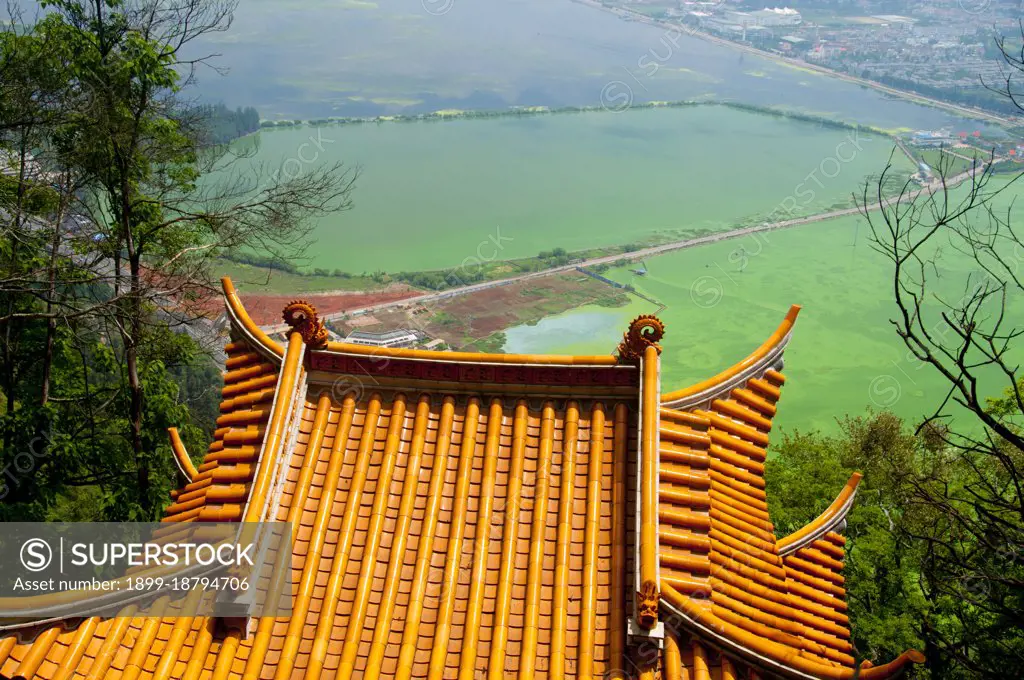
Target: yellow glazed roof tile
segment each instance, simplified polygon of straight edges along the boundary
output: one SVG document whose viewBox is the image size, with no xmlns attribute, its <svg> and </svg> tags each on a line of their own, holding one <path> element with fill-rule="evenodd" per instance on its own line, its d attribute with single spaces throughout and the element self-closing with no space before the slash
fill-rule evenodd
<svg viewBox="0 0 1024 680">
<path fill-rule="evenodd" d="M 312 306 L 296 301 L 284 313 L 294 330 L 281 345 L 252 324 L 229 280 L 224 283 L 231 328 L 220 419 L 204 460 L 196 467 L 172 432 L 172 449 L 187 483 L 174 493 L 164 521 L 281 521 L 292 525 L 292 615 L 249 620 L 177 617 L 170 603 L 160 617 L 143 618 L 131 604 L 117 615 L 13 629 L 0 635 L 0 675 L 30 678 L 288 679 L 293 678 L 576 678 L 636 676 L 728 680 L 767 672 L 796 677 L 845 678 L 853 674 L 842 576 L 844 538 L 837 533 L 854 494 L 845 489 L 832 509 L 793 536 L 777 541 L 767 509 L 763 475 L 769 433 L 783 384 L 781 355 L 795 319 L 795 308 L 771 339 L 742 363 L 693 388 L 661 394 L 658 341 L 665 329 L 651 316 L 636 320 L 614 357 L 495 355 L 370 349 L 329 342 Z M 639 617 L 641 627 L 664 621 L 668 637 L 653 666 L 627 642 L 627 619 Z M 862 677 L 890 677 L 918 658 L 910 652 L 888 666 L 861 670 Z M 360 375 L 367 387 L 337 382 L 339 374 Z"/>
<path fill-rule="evenodd" d="M 886 677 L 901 672 L 907 663 L 919 660 L 917 653 L 908 653 L 892 664 L 871 669 L 854 669 L 842 568 L 844 538 L 836 532 L 852 503 L 859 475 L 855 476 L 828 510 L 808 526 L 781 541 L 776 538 L 766 502 L 764 468 L 772 423 L 785 379 L 782 373 L 782 352 L 790 336 L 799 308 L 794 307 L 775 333 L 748 358 L 706 382 L 661 396 L 660 418 L 659 513 L 659 551 L 664 601 L 677 630 L 697 634 L 721 650 L 724 641 L 737 653 L 733 660 L 765 659 L 770 670 L 801 677 L 846 678 L 858 670 L 862 677 Z M 681 668 L 697 673 L 691 650 L 679 652 L 688 659 Z M 720 674 L 727 674 L 728 657 L 720 657 Z"/>
</svg>

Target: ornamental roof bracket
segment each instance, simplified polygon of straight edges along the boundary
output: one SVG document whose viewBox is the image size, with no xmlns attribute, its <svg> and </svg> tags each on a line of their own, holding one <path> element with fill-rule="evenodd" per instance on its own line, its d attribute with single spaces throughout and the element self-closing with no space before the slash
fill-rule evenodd
<svg viewBox="0 0 1024 680">
<path fill-rule="evenodd" d="M 617 355 L 620 363 L 639 364 L 647 347 L 653 347 L 660 356 L 661 346 L 657 343 L 663 338 L 665 329 L 663 322 L 656 315 L 640 315 L 632 321 L 617 349 Z"/>
<path fill-rule="evenodd" d="M 323 320 L 319 318 L 316 308 L 310 303 L 304 300 L 293 300 L 283 309 L 283 319 L 291 327 L 293 332 L 298 332 L 307 346 L 311 349 L 323 349 L 327 347 L 329 336 Z"/>
</svg>

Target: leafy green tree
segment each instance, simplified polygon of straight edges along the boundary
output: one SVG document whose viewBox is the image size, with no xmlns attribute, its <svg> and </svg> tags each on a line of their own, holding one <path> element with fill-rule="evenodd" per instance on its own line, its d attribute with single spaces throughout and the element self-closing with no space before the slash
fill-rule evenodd
<svg viewBox="0 0 1024 680">
<path fill-rule="evenodd" d="M 992 164 L 976 168 L 963 187 L 952 188 L 942 167 L 938 189 L 917 193 L 908 182 L 876 212 L 864 212 L 871 228 L 870 245 L 891 263 L 892 328 L 907 349 L 908 357 L 946 382 L 928 415 L 905 431 L 894 423 L 879 429 L 881 415 L 867 431 L 848 422 L 840 441 L 788 439 L 778 461 L 773 462 L 778 510 L 782 517 L 798 508 L 805 518 L 808 483 L 796 481 L 797 476 L 820 474 L 830 460 L 845 472 L 860 467 L 866 474 L 857 512 L 851 514 L 850 531 L 865 530 L 862 549 L 855 535 L 848 565 L 850 601 L 860 628 L 855 633 L 859 650 L 872 655 L 884 649 L 889 657 L 914 634 L 926 658 L 925 671 L 935 678 L 1001 678 L 1017 676 L 1024 662 L 1024 390 L 1016 356 L 1024 329 L 1012 311 L 1024 292 L 1018 266 L 1024 243 L 1011 221 L 1013 212 L 997 207 L 996 200 L 1022 176 L 994 182 Z M 1009 68 L 1003 97 L 1015 110 L 1024 60 L 1003 51 Z M 947 248 L 971 258 L 973 266 L 966 272 L 944 270 L 940 259 Z M 862 206 L 886 194 L 889 168 L 861 196 Z M 809 459 L 824 455 L 827 464 L 813 472 Z M 870 568 L 862 571 L 859 553 L 872 552 Z"/>
<path fill-rule="evenodd" d="M 125 433 L 134 458 L 135 491 L 142 516 L 154 517 L 160 506 L 154 495 L 153 442 L 147 440 L 147 381 L 140 357 L 148 325 L 162 325 L 178 316 L 174 303 L 199 296 L 209 282 L 210 264 L 222 250 L 246 247 L 271 253 L 301 249 L 310 233 L 303 219 L 316 212 L 345 209 L 354 176 L 337 165 L 322 165 L 294 177 L 266 176 L 251 167 L 233 176 L 221 161 L 234 159 L 211 148 L 203 110 L 190 110 L 179 96 L 204 60 L 185 58 L 186 48 L 199 37 L 228 27 L 236 2 L 228 0 L 106 0 L 86 3 L 73 0 L 48 0 L 42 4 L 52 11 L 38 31 L 69 55 L 78 101 L 58 138 L 61 161 L 86 180 L 81 207 L 98 227 L 93 239 L 94 271 L 103 271 L 111 293 L 101 313 L 106 329 L 118 339 L 114 346 L 125 369 Z M 202 172 L 212 170 L 217 178 L 204 182 Z"/>
<path fill-rule="evenodd" d="M 902 482 L 916 466 L 920 443 L 893 414 L 883 413 L 841 421 L 839 434 L 799 433 L 784 436 L 766 467 L 767 491 L 771 512 L 778 536 L 788 535 L 821 514 L 854 472 L 865 473 L 844 533 L 849 539 L 844 573 L 848 595 L 854 645 L 859 655 L 876 663 L 887 662 L 909 648 L 924 648 L 929 645 L 921 623 L 930 603 L 918 586 L 920 551 L 899 529 L 909 522 L 923 521 L 915 514 Z"/>
<path fill-rule="evenodd" d="M 0 497 L 0 519 L 153 519 L 158 517 L 176 476 L 165 428 L 178 427 L 191 451 L 203 451 L 217 416 L 219 372 L 182 326 L 196 324 L 195 304 L 210 294 L 213 262 L 226 253 L 257 252 L 272 262 L 298 256 L 309 243 L 309 215 L 347 208 L 355 173 L 339 165 L 322 164 L 296 172 L 254 164 L 222 142 L 259 126 L 256 110 L 190 105 L 182 95 L 205 60 L 183 57 L 196 37 L 228 27 L 235 2 L 215 0 L 46 0 L 36 21 L 9 27 L 0 37 L 0 151 L 15 171 L 0 184 L 0 215 L 10 222 L 0 234 Z"/>
</svg>

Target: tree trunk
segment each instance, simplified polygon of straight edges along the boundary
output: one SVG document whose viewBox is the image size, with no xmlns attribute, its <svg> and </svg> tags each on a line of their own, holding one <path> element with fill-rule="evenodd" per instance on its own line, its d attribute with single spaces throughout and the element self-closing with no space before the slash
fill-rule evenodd
<svg viewBox="0 0 1024 680">
<path fill-rule="evenodd" d="M 129 341 L 125 349 L 126 363 L 128 374 L 130 398 L 130 412 L 129 417 L 131 432 L 131 442 L 135 458 L 138 489 L 140 504 L 148 520 L 151 512 L 149 493 L 150 489 L 150 478 L 148 462 L 145 457 L 145 452 L 142 439 L 143 400 L 143 390 L 138 372 L 136 343 L 134 339 Z"/>
<path fill-rule="evenodd" d="M 17 277 L 20 238 L 27 185 L 27 173 L 26 162 L 29 154 L 28 129 L 22 131 L 19 148 L 19 172 L 12 228 L 12 241 L 10 265 L 9 271 L 12 276 Z M 12 291 L 8 296 L 6 310 L 8 319 L 4 326 L 3 357 L 4 366 L 3 389 L 5 400 L 5 411 L 8 415 L 14 411 L 16 400 L 14 389 L 16 374 L 14 344 L 16 340 L 15 320 L 10 318 L 14 311 L 16 294 Z M 11 447 L 12 431 L 8 427 L 4 434 L 4 451 Z"/>
<path fill-rule="evenodd" d="M 129 265 L 129 293 L 123 308 L 127 312 L 121 321 L 122 335 L 125 346 L 125 356 L 130 398 L 129 409 L 130 439 L 135 459 L 139 499 L 141 508 L 146 519 L 152 519 L 152 509 L 150 495 L 150 471 L 142 436 L 144 397 L 138 366 L 138 353 L 144 308 L 142 300 L 141 257 L 137 250 L 129 217 L 130 211 L 130 194 L 126 185 L 123 197 L 126 254 Z"/>
<path fill-rule="evenodd" d="M 69 198 L 66 191 L 62 191 L 60 202 L 54 225 L 50 256 L 48 266 L 48 283 L 46 308 L 47 316 L 47 329 L 43 352 L 40 405 L 45 407 L 49 399 L 55 339 L 57 326 L 56 320 L 52 315 L 54 307 L 53 301 L 56 295 L 57 269 L 63 219 L 67 212 Z"/>
<path fill-rule="evenodd" d="M 944 678 L 946 671 L 941 651 L 936 643 L 935 636 L 927 620 L 922 621 L 920 634 L 924 643 L 925 666 L 930 672 L 931 677 L 936 678 Z"/>
</svg>

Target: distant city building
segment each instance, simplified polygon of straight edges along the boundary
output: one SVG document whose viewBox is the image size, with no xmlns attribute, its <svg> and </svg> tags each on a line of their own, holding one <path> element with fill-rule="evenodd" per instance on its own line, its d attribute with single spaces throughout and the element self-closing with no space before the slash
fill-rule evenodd
<svg viewBox="0 0 1024 680">
<path fill-rule="evenodd" d="M 802 23 L 802 15 L 796 10 L 788 7 L 780 8 L 766 8 L 759 10 L 750 13 L 759 26 L 769 27 L 797 26 Z"/>
<path fill-rule="evenodd" d="M 764 8 L 766 9 L 749 12 L 730 10 L 723 12 L 718 19 L 722 25 L 737 26 L 741 29 L 788 27 L 799 26 L 802 22 L 802 18 L 799 12 L 790 8 Z"/>
<path fill-rule="evenodd" d="M 734 24 L 742 27 L 756 25 L 752 13 L 741 11 L 729 10 L 723 12 L 720 19 L 723 23 Z"/>
<path fill-rule="evenodd" d="M 948 131 L 926 131 L 916 131 L 911 136 L 911 142 L 917 146 L 935 147 L 952 144 L 953 140 Z"/>
<path fill-rule="evenodd" d="M 706 30 L 717 34 L 740 39 L 745 41 L 746 31 L 746 26 L 716 18 L 705 18 L 698 22 L 699 26 Z"/>
<path fill-rule="evenodd" d="M 891 26 L 902 28 L 908 28 L 917 23 L 917 20 L 913 18 L 899 15 L 873 15 L 872 18 L 882 21 Z"/>
<path fill-rule="evenodd" d="M 399 329 L 393 331 L 378 333 L 363 331 L 354 331 L 344 340 L 348 343 L 387 348 L 401 348 L 415 346 L 419 336 L 413 331 Z"/>
<path fill-rule="evenodd" d="M 808 42 L 806 39 L 795 36 L 786 35 L 780 39 L 780 46 L 783 50 L 788 51 L 805 47 Z"/>
</svg>

